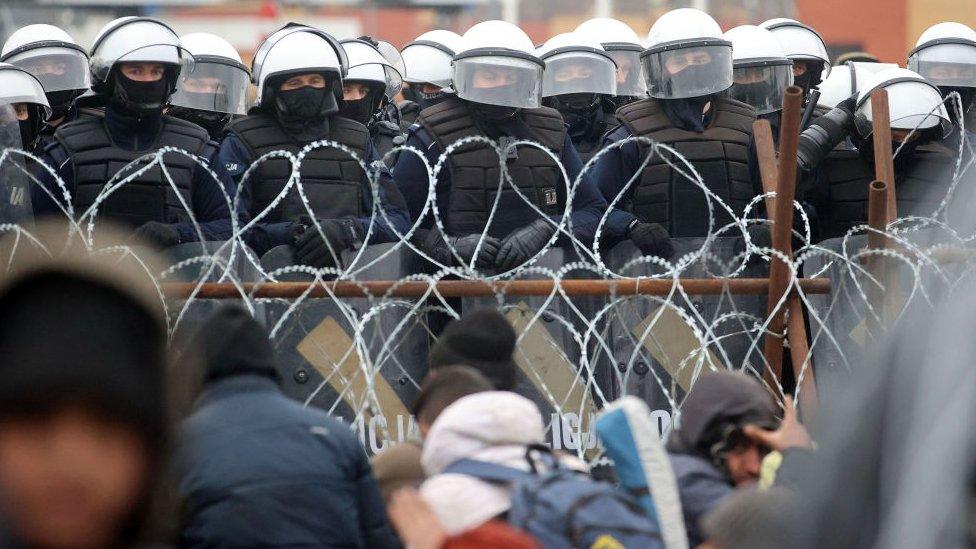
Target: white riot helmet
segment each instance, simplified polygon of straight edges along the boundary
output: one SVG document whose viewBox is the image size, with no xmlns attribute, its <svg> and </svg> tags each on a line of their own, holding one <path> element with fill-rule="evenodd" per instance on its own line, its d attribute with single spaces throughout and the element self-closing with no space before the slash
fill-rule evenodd
<svg viewBox="0 0 976 549">
<path fill-rule="evenodd" d="M 581 34 L 599 42 L 607 53 L 612 57 L 617 67 L 617 95 L 631 97 L 642 97 L 646 95 L 646 84 L 641 76 L 640 63 L 640 57 L 644 47 L 636 32 L 626 24 L 618 20 L 607 18 L 595 18 L 584 22 L 577 27 L 574 32 Z"/>
<path fill-rule="evenodd" d="M 900 130 L 912 130 L 916 129 L 929 138 L 941 139 L 948 135 L 951 128 L 948 114 L 943 104 L 943 98 L 938 88 L 911 70 L 895 67 L 876 73 L 863 86 L 858 97 L 855 124 L 860 135 L 867 139 L 873 132 L 872 119 L 871 94 L 874 90 L 882 88 L 888 90 L 888 97 L 891 129 Z"/>
<path fill-rule="evenodd" d="M 140 62 L 161 64 L 166 68 L 167 97 L 175 91 L 180 74 L 192 70 L 193 59 L 191 55 L 182 48 L 178 35 L 167 25 L 155 19 L 129 16 L 116 19 L 105 25 L 98 33 L 90 51 L 90 65 L 93 90 L 101 94 L 114 96 L 119 90 L 113 77 L 113 70 L 119 64 Z"/>
<path fill-rule="evenodd" d="M 393 64 L 379 52 L 376 46 L 361 39 L 349 39 L 341 41 L 349 62 L 349 68 L 343 83 L 346 88 L 352 84 L 364 84 L 369 90 L 364 99 L 344 100 L 339 112 L 344 116 L 367 125 L 372 118 L 383 106 L 387 101 L 391 101 L 402 87 L 402 77 Z"/>
<path fill-rule="evenodd" d="M 649 95 L 663 99 L 681 99 L 707 96 L 727 90 L 733 82 L 732 44 L 724 38 L 718 24 L 707 13 L 691 8 L 682 8 L 668 12 L 655 22 L 648 34 L 648 48 L 640 55 Z"/>
<path fill-rule="evenodd" d="M 194 66 L 192 71 L 182 76 L 176 92 L 170 100 L 173 106 L 200 111 L 233 115 L 240 115 L 246 113 L 247 95 L 250 75 L 239 54 L 233 46 L 221 37 L 208 33 L 193 33 L 181 36 L 181 45 L 194 57 Z"/>
<path fill-rule="evenodd" d="M 44 121 L 52 115 L 52 111 L 48 103 L 43 87 L 37 78 L 22 68 L 6 63 L 0 63 L 0 105 L 9 105 L 16 110 L 26 108 L 28 116 L 26 120 L 20 120 L 21 144 L 28 149 L 33 143 L 39 132 Z"/>
<path fill-rule="evenodd" d="M 543 98 L 570 94 L 594 94 L 612 96 L 617 95 L 616 64 L 600 43 L 588 36 L 574 32 L 561 34 L 552 38 L 537 50 L 537 54 L 545 63 L 543 86 Z"/>
<path fill-rule="evenodd" d="M 472 27 L 463 35 L 461 45 L 454 57 L 452 76 L 453 87 L 460 98 L 476 103 L 514 108 L 538 108 L 541 103 L 544 64 L 535 54 L 535 48 L 530 38 L 518 27 L 510 23 L 495 20 L 479 23 Z"/>
<path fill-rule="evenodd" d="M 446 30 L 434 30 L 422 34 L 404 47 L 401 53 L 406 66 L 405 81 L 411 84 L 421 84 L 428 83 L 439 87 L 446 91 L 452 91 L 451 66 L 454 56 L 461 46 L 462 37 L 456 33 Z"/>
<path fill-rule="evenodd" d="M 334 99 L 331 104 L 324 107 L 324 113 L 336 112 L 342 97 L 342 81 L 348 70 L 348 62 L 345 51 L 339 42 L 329 34 L 321 30 L 295 23 L 290 23 L 284 27 L 273 33 L 258 47 L 252 62 L 252 81 L 257 85 L 257 98 L 261 107 L 270 109 L 276 95 L 276 88 L 286 77 L 308 73 L 320 73 L 325 76 L 333 92 L 330 96 Z"/>
<path fill-rule="evenodd" d="M 768 114 L 782 109 L 784 92 L 793 82 L 792 60 L 788 59 L 778 39 L 769 31 L 754 25 L 744 25 L 732 29 L 725 33 L 724 38 L 732 43 L 733 53 L 733 85 L 730 89 L 730 97 L 754 107 L 759 115 Z"/>
<path fill-rule="evenodd" d="M 775 18 L 763 22 L 759 26 L 773 32 L 780 41 L 788 57 L 795 62 L 804 62 L 814 66 L 813 71 L 809 77 L 804 77 L 803 80 L 809 80 L 808 85 L 803 87 L 807 90 L 817 86 L 821 81 L 829 76 L 831 66 L 825 43 L 820 35 L 812 28 L 792 19 L 784 18 Z M 801 79 L 797 79 L 798 84 Z"/>
<path fill-rule="evenodd" d="M 7 39 L 0 54 L 0 61 L 15 65 L 34 75 L 41 83 L 47 95 L 48 102 L 56 112 L 54 116 L 59 119 L 66 113 L 72 101 L 90 88 L 90 78 L 88 54 L 82 47 L 75 43 L 71 36 L 63 30 L 52 25 L 43 24 L 27 25 L 16 31 Z"/>
<path fill-rule="evenodd" d="M 976 101 L 976 31 L 965 25 L 953 22 L 943 22 L 935 25 L 926 30 L 919 38 L 914 49 L 910 53 L 908 59 L 908 68 L 918 73 L 940 88 L 945 96 L 952 91 L 959 92 L 964 103 L 964 111 L 970 109 Z M 950 102 L 949 106 L 954 107 L 954 103 Z"/>
<path fill-rule="evenodd" d="M 861 91 L 866 82 L 871 81 L 874 75 L 879 72 L 893 68 L 897 68 L 897 64 L 887 63 L 859 62 L 848 62 L 843 65 L 833 66 L 828 78 L 824 80 L 819 87 L 821 94 L 817 104 L 832 108 L 855 93 Z"/>
</svg>

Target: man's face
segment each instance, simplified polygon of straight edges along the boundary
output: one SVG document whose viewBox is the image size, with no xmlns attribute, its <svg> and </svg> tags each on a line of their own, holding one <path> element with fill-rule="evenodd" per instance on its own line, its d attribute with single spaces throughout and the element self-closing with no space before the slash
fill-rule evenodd
<svg viewBox="0 0 976 549">
<path fill-rule="evenodd" d="M 27 71 L 36 76 L 53 75 L 61 76 L 65 74 L 68 68 L 67 63 L 53 59 L 35 59 L 28 64 L 25 68 Z"/>
<path fill-rule="evenodd" d="M 433 84 L 429 83 L 416 84 L 421 94 L 436 94 L 442 92 L 443 88 Z"/>
<path fill-rule="evenodd" d="M 343 96 L 345 101 L 358 101 L 367 97 L 370 92 L 370 87 L 364 83 L 354 82 L 344 83 L 343 88 Z"/>
<path fill-rule="evenodd" d="M 616 72 L 616 81 L 619 86 L 626 83 L 633 67 L 633 57 L 625 52 L 609 52 L 617 67 Z"/>
<path fill-rule="evenodd" d="M 327 84 L 325 77 L 321 74 L 317 73 L 311 73 L 293 76 L 283 82 L 279 88 L 280 91 L 288 91 L 298 89 L 304 87 L 325 88 Z"/>
<path fill-rule="evenodd" d="M 811 70 L 809 62 L 800 60 L 793 60 L 793 71 L 794 77 L 798 77 L 804 75 Z"/>
<path fill-rule="evenodd" d="M 511 86 L 516 85 L 518 80 L 514 71 L 505 68 L 487 67 L 481 67 L 474 71 L 473 80 L 473 87 L 480 89 L 487 89 Z"/>
<path fill-rule="evenodd" d="M 707 51 L 699 50 L 700 51 L 676 52 L 672 52 L 666 59 L 665 64 L 665 68 L 669 74 L 675 75 L 685 70 L 690 67 L 710 64 L 713 58 Z"/>
<path fill-rule="evenodd" d="M 892 141 L 896 143 L 904 143 L 907 139 L 911 142 L 918 140 L 920 137 L 920 133 L 917 131 L 913 133 L 911 129 L 902 129 L 892 128 L 891 133 Z M 912 136 L 909 139 L 909 134 Z"/>
<path fill-rule="evenodd" d="M 763 69 L 759 68 L 750 68 L 743 70 L 738 70 L 734 71 L 734 84 L 748 84 L 762 82 L 764 79 Z"/>
<path fill-rule="evenodd" d="M 553 78 L 555 82 L 563 83 L 575 80 L 584 80 L 592 77 L 592 69 L 589 67 L 581 65 L 567 65 L 561 67 L 555 71 Z"/>
<path fill-rule="evenodd" d="M 19 417 L 0 419 L 0 498 L 5 499 L 4 510 L 19 536 L 31 546 L 58 547 L 89 547 L 108 546 L 142 494 L 147 476 L 149 460 L 144 441 L 132 427 L 105 419 L 80 406 L 67 406 L 45 417 Z"/>
<path fill-rule="evenodd" d="M 20 121 L 24 121 L 28 120 L 30 113 L 29 108 L 27 103 L 14 103 L 13 106 L 17 120 Z"/>
<path fill-rule="evenodd" d="M 215 94 L 223 92 L 223 84 L 219 78 L 210 76 L 204 77 L 189 77 L 183 81 L 182 87 L 184 91 L 192 93 L 206 93 Z"/>
<path fill-rule="evenodd" d="M 161 80 L 165 74 L 165 68 L 163 64 L 156 63 L 136 62 L 121 63 L 120 69 L 121 73 L 127 78 L 134 81 L 149 82 Z"/>
<path fill-rule="evenodd" d="M 948 64 L 940 65 L 936 64 L 928 67 L 925 76 L 934 81 L 941 82 L 945 81 L 952 82 L 973 82 L 976 78 L 976 66 L 972 65 Z"/>
<path fill-rule="evenodd" d="M 726 469 L 735 486 L 740 487 L 748 486 L 758 481 L 760 474 L 762 460 L 769 451 L 749 440 L 742 440 L 729 451 L 726 457 Z"/>
</svg>

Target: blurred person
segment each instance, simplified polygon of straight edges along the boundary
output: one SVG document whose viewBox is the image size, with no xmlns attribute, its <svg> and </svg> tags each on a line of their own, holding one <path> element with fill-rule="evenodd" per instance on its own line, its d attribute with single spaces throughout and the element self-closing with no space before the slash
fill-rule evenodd
<svg viewBox="0 0 976 549">
<path fill-rule="evenodd" d="M 218 36 L 208 33 L 192 33 L 180 36 L 180 43 L 194 59 L 193 70 L 181 78 L 171 99 L 167 114 L 194 123 L 207 130 L 212 139 L 217 140 L 222 138 L 225 126 L 236 117 L 246 113 L 247 95 L 250 76 L 237 51 L 230 43 Z"/>
<path fill-rule="evenodd" d="M 940 206 L 951 184 L 957 157 L 945 140 L 950 134 L 952 127 L 939 90 L 934 85 L 908 69 L 890 68 L 875 74 L 865 83 L 856 99 L 843 102 L 839 107 L 817 120 L 801 135 L 798 159 L 800 169 L 805 173 L 804 180 L 800 183 L 804 199 L 814 206 L 817 222 L 815 241 L 845 236 L 853 227 L 867 223 L 869 184 L 876 179 L 874 161 L 874 145 L 870 95 L 876 89 L 882 88 L 888 90 L 890 119 L 895 157 L 895 186 L 899 216 L 915 215 L 932 216 Z"/>
<path fill-rule="evenodd" d="M 225 240 L 231 236 L 231 215 L 224 192 L 234 195 L 233 182 L 215 159 L 216 147 L 204 128 L 163 113 L 189 58 L 180 45 L 179 38 L 170 27 L 154 19 L 138 17 L 123 17 L 106 24 L 97 35 L 91 51 L 91 67 L 93 90 L 108 103 L 103 117 L 83 117 L 59 127 L 54 135 L 56 141 L 46 149 L 43 159 L 65 183 L 76 215 L 87 212 L 109 185 L 128 179 L 97 206 L 98 219 L 107 219 L 131 226 L 139 238 L 160 248 L 167 248 L 185 242 L 204 240 Z M 40 185 L 31 186 L 31 197 L 35 215 L 62 216 L 63 196 L 53 176 L 45 170 L 39 170 Z M 151 155 L 163 147 L 174 147 L 208 161 L 217 179 L 193 157 L 171 152 L 162 155 L 168 177 L 158 165 L 139 173 L 152 159 Z M 199 225 L 201 235 L 190 218 L 190 211 Z"/>
<path fill-rule="evenodd" d="M 349 71 L 343 79 L 343 100 L 339 109 L 339 115 L 363 124 L 369 130 L 372 143 L 377 155 L 385 159 L 388 152 L 405 140 L 399 125 L 383 117 L 385 108 L 399 92 L 402 86 L 402 76 L 397 70 L 379 51 L 371 38 L 364 37 L 360 39 L 343 40 L 341 43 L 349 59 Z"/>
<path fill-rule="evenodd" d="M 543 104 L 559 111 L 567 125 L 570 137 L 584 165 L 600 150 L 604 136 L 613 118 L 603 110 L 604 98 L 616 96 L 616 65 L 609 53 L 594 39 L 580 33 L 566 33 L 555 36 L 537 50 L 537 54 L 546 64 L 543 83 Z"/>
<path fill-rule="evenodd" d="M 301 164 L 300 181 L 311 208 L 310 214 L 293 183 L 286 193 L 294 164 L 279 151 L 296 155 L 311 143 L 330 140 L 347 146 L 371 169 L 379 158 L 363 124 L 338 115 L 343 95 L 343 76 L 349 68 L 346 54 L 339 42 L 323 31 L 298 24 L 289 24 L 268 37 L 259 48 L 252 63 L 252 77 L 257 84 L 258 104 L 249 115 L 230 124 L 220 148 L 219 163 L 225 166 L 241 189 L 240 202 L 251 219 L 262 216 L 244 238 L 259 256 L 278 246 L 289 246 L 297 263 L 319 268 L 336 266 L 342 251 L 356 249 L 363 245 L 368 229 L 372 226 L 372 239 L 369 244 L 395 241 L 411 227 L 402 196 L 383 168 L 376 175 L 382 213 L 373 214 L 373 193 L 371 177 L 349 153 L 334 147 L 322 145 L 306 151 Z M 262 161 L 243 179 L 253 163 L 263 157 Z"/>
<path fill-rule="evenodd" d="M 497 391 L 511 391 L 515 389 L 518 367 L 514 359 L 517 340 L 517 335 L 508 320 L 496 309 L 482 309 L 468 312 L 460 318 L 449 323 L 433 345 L 429 355 L 431 373 L 446 366 L 463 365 L 472 367 L 489 380 Z"/>
<path fill-rule="evenodd" d="M 694 9 L 675 9 L 663 15 L 649 30 L 647 48 L 641 57 L 650 97 L 632 103 L 616 112 L 621 125 L 608 134 L 606 147 L 634 137 L 646 138 L 670 146 L 687 159 L 709 189 L 737 215 L 741 215 L 745 207 L 761 190 L 752 134 L 752 125 L 756 117 L 755 108 L 728 97 L 727 91 L 733 84 L 733 61 L 732 44 L 723 38 L 720 27 L 708 14 Z M 597 162 L 594 176 L 606 201 L 615 204 L 604 226 L 611 240 L 630 240 L 642 254 L 667 258 L 673 255 L 672 237 L 703 237 L 732 220 L 723 207 L 708 208 L 708 199 L 700 188 L 666 162 L 675 160 L 666 153 L 656 154 L 649 145 L 632 140 L 605 152 Z M 636 175 L 636 180 L 625 190 L 625 184 Z"/>
<path fill-rule="evenodd" d="M 461 36 L 451 31 L 439 29 L 423 33 L 401 50 L 406 69 L 404 77 L 405 86 L 402 93 L 405 99 L 399 106 L 405 130 L 416 121 L 420 111 L 439 103 L 453 93 L 451 71 L 453 57 L 461 46 Z"/>
<path fill-rule="evenodd" d="M 196 410 L 182 425 L 183 448 L 176 467 L 180 474 L 179 490 L 184 510 L 181 547 L 244 546 L 279 547 L 398 547 L 364 450 L 349 427 L 316 408 L 306 408 L 281 393 L 272 347 L 265 329 L 240 307 L 226 307 L 215 312 L 203 325 L 194 343 L 206 365 L 204 390 Z"/>
<path fill-rule="evenodd" d="M 512 180 L 499 188 L 499 156 L 485 143 L 475 143 L 452 152 L 433 183 L 424 162 L 414 154 L 400 154 L 393 174 L 407 201 L 412 218 L 421 225 L 416 237 L 422 249 L 439 263 L 505 272 L 516 269 L 544 250 L 557 236 L 557 227 L 567 209 L 570 186 L 576 184 L 583 166 L 557 110 L 541 106 L 544 63 L 536 55 L 531 39 L 517 26 L 501 21 L 485 21 L 474 26 L 464 34 L 459 51 L 454 54 L 453 85 L 456 94 L 421 112 L 416 123 L 410 130 L 406 144 L 423 151 L 431 166 L 455 142 L 466 137 L 485 137 L 504 146 L 523 139 L 544 145 L 558 160 L 536 146 L 509 146 L 505 163 Z M 569 205 L 573 236 L 585 244 L 594 242 L 596 226 L 607 206 L 587 174 L 582 175 Z M 424 209 L 432 183 L 445 232 L 434 226 L 432 215 Z"/>
<path fill-rule="evenodd" d="M 795 531 L 783 525 L 799 517 L 794 516 L 797 495 L 783 488 L 774 488 L 767 490 L 760 490 L 751 488 L 734 493 L 702 520 L 702 529 L 707 537 L 706 541 L 697 547 L 701 549 L 779 549 L 795 547 L 797 542 Z"/>
<path fill-rule="evenodd" d="M 705 375 L 698 380 L 681 405 L 680 424 L 670 434 L 667 446 L 678 485 L 685 524 L 691 546 L 695 546 L 705 541 L 700 526 L 702 519 L 739 488 L 754 486 L 759 481 L 764 459 L 770 451 L 788 452 L 796 448 L 808 448 L 811 442 L 805 429 L 796 420 L 791 401 L 787 401 L 787 412 L 782 425 L 776 417 L 777 408 L 770 395 L 757 380 L 741 373 L 717 372 Z"/>
<path fill-rule="evenodd" d="M 976 44 L 976 30 L 960 23 L 944 22 L 931 26 L 919 36 L 915 47 L 910 53 L 908 59 L 908 67 L 937 86 L 947 99 L 952 92 L 957 92 L 960 96 L 962 107 L 960 112 L 958 104 L 952 100 L 945 102 L 954 124 L 959 125 L 961 119 L 965 122 L 970 140 L 976 142 L 976 138 L 971 124 L 976 124 Z"/>
<path fill-rule="evenodd" d="M 795 20 L 786 18 L 775 18 L 763 22 L 759 26 L 772 32 L 781 43 L 789 59 L 793 61 L 794 84 L 802 89 L 804 94 L 804 106 L 810 99 L 812 90 L 816 89 L 830 74 L 831 65 L 825 42 L 816 30 Z"/>
<path fill-rule="evenodd" d="M 0 104 L 10 105 L 13 109 L 19 128 L 20 145 L 19 149 L 35 154 L 39 153 L 37 145 L 38 138 L 45 122 L 52 114 L 45 92 L 39 80 L 27 71 L 13 65 L 5 63 L 0 63 Z"/>
<path fill-rule="evenodd" d="M 91 548 L 132 547 L 151 540 L 148 523 L 160 520 L 155 502 L 171 441 L 165 377 L 167 332 L 160 301 L 152 289 L 152 281 L 130 261 L 110 261 L 92 255 L 77 242 L 66 250 L 61 229 L 43 226 L 34 231 L 40 242 L 62 252 L 53 256 L 31 245 L 18 247 L 13 264 L 0 280 L 0 413 L 0 516 L 11 538 L 4 547 Z"/>
<path fill-rule="evenodd" d="M 62 124 L 73 119 L 75 115 L 72 111 L 74 100 L 89 90 L 91 86 L 88 54 L 67 32 L 55 26 L 46 24 L 33 24 L 20 28 L 10 35 L 0 52 L 0 62 L 9 63 L 24 69 L 39 80 L 44 90 L 52 113 L 43 123 L 40 129 L 40 150 L 54 142 L 54 132 Z"/>
<path fill-rule="evenodd" d="M 614 95 L 607 95 L 602 98 L 603 110 L 610 120 L 618 109 L 647 96 L 646 84 L 641 75 L 641 55 L 644 49 L 636 32 L 625 23 L 615 19 L 605 18 L 593 18 L 582 23 L 573 31 L 600 43 L 603 48 L 612 58 L 616 67 L 616 91 Z"/>
<path fill-rule="evenodd" d="M 406 488 L 395 492 L 390 508 L 391 519 L 405 546 L 414 549 L 473 549 L 502 547 L 508 549 L 534 549 L 539 547 L 538 542 L 528 535 L 498 520 L 491 520 L 477 527 L 452 537 L 447 535 L 436 514 L 415 489 Z"/>
<path fill-rule="evenodd" d="M 849 52 L 839 55 L 834 62 L 834 66 L 843 66 L 850 62 L 853 63 L 880 63 L 880 59 L 876 56 L 868 52 L 860 51 L 855 51 L 853 52 Z M 829 77 L 825 76 L 823 79 L 824 82 Z M 833 69 L 829 72 L 832 73 Z"/>
<path fill-rule="evenodd" d="M 420 392 L 413 404 L 411 412 L 417 421 L 421 437 L 425 437 L 433 423 L 446 407 L 461 398 L 474 393 L 493 390 L 492 384 L 476 370 L 468 366 L 453 365 L 431 370 L 421 384 Z M 422 438 L 418 440 L 408 440 L 384 450 L 372 458 L 371 465 L 384 499 L 388 504 L 393 493 L 400 488 L 409 487 L 417 488 L 426 478 L 421 463 Z"/>
</svg>

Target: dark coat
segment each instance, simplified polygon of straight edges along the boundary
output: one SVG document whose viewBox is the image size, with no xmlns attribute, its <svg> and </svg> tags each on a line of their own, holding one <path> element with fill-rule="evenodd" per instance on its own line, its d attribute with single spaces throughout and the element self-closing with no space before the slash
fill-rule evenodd
<svg viewBox="0 0 976 549">
<path fill-rule="evenodd" d="M 364 451 L 354 434 L 345 424 L 316 409 L 306 408 L 284 396 L 271 379 L 255 375 L 237 375 L 214 382 L 204 393 L 197 411 L 183 425 L 184 450 L 178 462 L 183 513 L 182 547 L 396 547 L 400 546 L 388 521 L 382 499 Z"/>
</svg>

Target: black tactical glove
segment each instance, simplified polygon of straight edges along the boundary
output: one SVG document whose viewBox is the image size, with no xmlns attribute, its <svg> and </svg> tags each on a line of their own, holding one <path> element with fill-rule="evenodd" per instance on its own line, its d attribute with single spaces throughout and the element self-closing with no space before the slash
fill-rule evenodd
<svg viewBox="0 0 976 549">
<path fill-rule="evenodd" d="M 544 248 L 551 238 L 556 229 L 548 219 L 538 219 L 530 224 L 512 232 L 503 240 L 494 264 L 500 272 L 506 272 L 524 263 Z"/>
<path fill-rule="evenodd" d="M 155 221 L 148 221 L 135 230 L 134 237 L 157 248 L 162 249 L 168 248 L 176 245 L 180 243 L 180 237 L 177 229 L 171 225 Z"/>
<path fill-rule="evenodd" d="M 424 246 L 427 252 L 438 262 L 445 265 L 453 265 L 458 266 L 457 259 L 451 251 L 451 247 L 456 251 L 465 266 L 469 265 L 474 254 L 476 246 L 481 239 L 481 233 L 457 237 L 451 236 L 445 241 L 442 233 L 436 229 L 432 229 L 429 233 Z M 478 252 L 474 267 L 480 270 L 488 269 L 494 265 L 496 256 L 501 245 L 498 239 L 486 235 Z"/>
<path fill-rule="evenodd" d="M 848 98 L 844 100 L 837 104 L 835 108 L 839 108 L 849 113 L 853 116 L 857 106 L 857 101 L 860 93 L 854 93 Z"/>
<path fill-rule="evenodd" d="M 310 219 L 304 219 L 294 225 L 292 229 L 293 244 L 295 249 L 295 259 L 298 264 L 307 265 L 315 268 L 336 267 L 336 260 L 343 250 L 352 249 L 361 241 L 358 227 L 354 220 L 348 219 L 339 219 L 319 220 L 319 224 L 335 255 L 331 251 Z"/>
<path fill-rule="evenodd" d="M 636 223 L 628 232 L 628 236 L 635 245 L 641 252 L 644 256 L 656 256 L 664 259 L 668 259 L 673 256 L 674 251 L 669 234 L 666 229 L 659 224 L 655 223 Z"/>
</svg>

